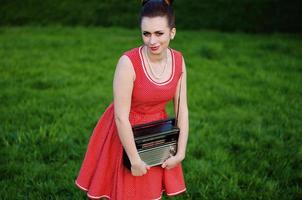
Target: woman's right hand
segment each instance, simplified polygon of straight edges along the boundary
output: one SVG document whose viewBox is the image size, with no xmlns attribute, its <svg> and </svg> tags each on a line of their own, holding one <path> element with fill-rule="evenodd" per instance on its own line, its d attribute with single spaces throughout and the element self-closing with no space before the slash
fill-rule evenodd
<svg viewBox="0 0 302 200">
<path fill-rule="evenodd" d="M 136 162 L 134 162 L 131 166 L 131 172 L 133 176 L 141 176 L 147 173 L 147 172 L 150 168 L 151 167 L 147 165 L 144 161 L 140 160 Z"/>
</svg>

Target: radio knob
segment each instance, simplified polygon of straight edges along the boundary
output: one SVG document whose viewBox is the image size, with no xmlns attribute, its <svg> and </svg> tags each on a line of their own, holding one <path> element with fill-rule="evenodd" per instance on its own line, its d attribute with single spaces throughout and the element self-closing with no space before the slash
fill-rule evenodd
<svg viewBox="0 0 302 200">
<path fill-rule="evenodd" d="M 170 146 L 170 150 L 169 151 L 171 155 L 175 155 L 176 154 L 176 150 L 174 146 Z"/>
</svg>

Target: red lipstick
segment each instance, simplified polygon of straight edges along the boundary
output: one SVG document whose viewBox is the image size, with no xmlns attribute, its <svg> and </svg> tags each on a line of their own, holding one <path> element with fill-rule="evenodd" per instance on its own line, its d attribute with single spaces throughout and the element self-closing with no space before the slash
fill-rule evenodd
<svg viewBox="0 0 302 200">
<path fill-rule="evenodd" d="M 159 49 L 159 46 L 155 46 L 157 47 L 150 47 L 151 51 L 155 51 Z"/>
</svg>

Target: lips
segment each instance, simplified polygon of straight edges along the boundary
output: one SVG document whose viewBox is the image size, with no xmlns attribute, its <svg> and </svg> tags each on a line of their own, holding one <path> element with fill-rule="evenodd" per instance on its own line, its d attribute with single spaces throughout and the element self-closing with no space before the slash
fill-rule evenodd
<svg viewBox="0 0 302 200">
<path fill-rule="evenodd" d="M 155 51 L 159 49 L 159 46 L 155 46 L 157 47 L 150 47 L 151 51 Z"/>
</svg>

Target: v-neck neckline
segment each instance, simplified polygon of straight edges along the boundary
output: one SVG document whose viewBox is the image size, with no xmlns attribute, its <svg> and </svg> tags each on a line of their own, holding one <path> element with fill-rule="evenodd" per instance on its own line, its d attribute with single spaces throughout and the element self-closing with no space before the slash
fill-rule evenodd
<svg viewBox="0 0 302 200">
<path fill-rule="evenodd" d="M 169 48 L 167 49 L 169 50 L 171 54 L 172 66 L 172 72 L 169 78 L 169 79 L 166 80 L 162 82 L 158 82 L 153 79 L 149 74 L 146 67 L 143 54 L 142 51 L 143 47 L 142 45 L 139 49 L 139 55 L 141 60 L 141 64 L 144 72 L 147 78 L 153 83 L 157 85 L 165 85 L 171 82 L 174 76 L 175 72 L 175 68 L 174 55 L 173 51 Z"/>
</svg>

